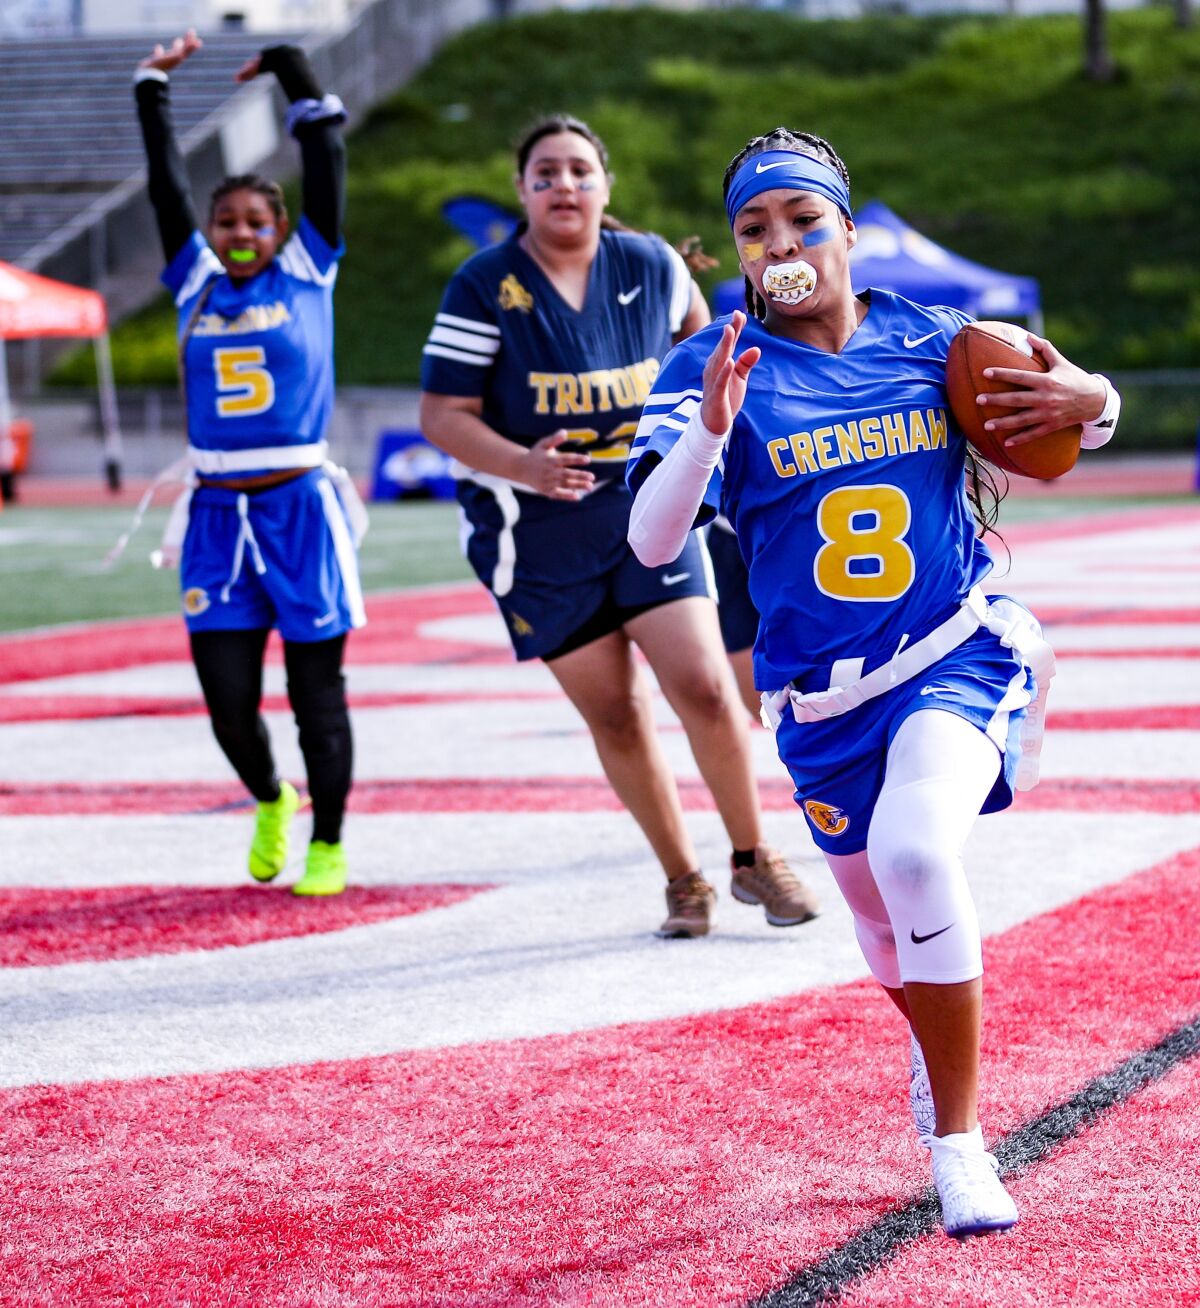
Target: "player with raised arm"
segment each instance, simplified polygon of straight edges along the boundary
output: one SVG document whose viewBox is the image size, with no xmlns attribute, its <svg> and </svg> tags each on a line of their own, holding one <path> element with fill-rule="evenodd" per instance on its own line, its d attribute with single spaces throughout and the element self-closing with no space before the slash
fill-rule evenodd
<svg viewBox="0 0 1200 1308">
<path fill-rule="evenodd" d="M 192 31 L 142 60 L 135 74 L 135 97 L 147 155 L 150 194 L 167 263 L 163 276 L 178 309 L 180 366 L 186 402 L 189 489 L 177 504 L 166 544 L 180 546 L 181 591 L 192 654 L 218 743 L 259 806 L 248 869 L 258 882 L 274 879 L 287 864 L 290 823 L 301 802 L 293 785 L 278 778 L 261 708 L 264 649 L 272 626 L 283 637 L 288 694 L 299 730 L 313 812 L 312 837 L 297 895 L 340 893 L 348 875 L 341 831 L 352 774 L 352 738 L 342 672 L 346 633 L 365 622 L 355 549 L 366 521 L 348 478 L 328 463 L 324 434 L 333 404 L 333 289 L 342 247 L 345 159 L 340 127 L 346 115 L 337 97 L 323 93 L 303 51 L 289 44 L 265 49 L 234 74 L 241 83 L 272 72 L 290 101 L 288 125 L 299 144 L 303 163 L 303 214 L 292 238 L 280 187 L 256 174 L 227 178 L 212 193 L 205 234 L 196 217 L 170 118 L 168 75 L 201 50 L 202 41 Z"/>
<path fill-rule="evenodd" d="M 459 499 L 470 529 L 466 556 L 500 608 L 518 659 L 542 658 L 585 720 L 611 785 L 644 831 L 668 879 L 664 937 L 707 935 L 713 923 L 715 892 L 702 874 L 654 725 L 653 703 L 635 651 L 643 652 L 678 717 L 730 837 L 732 895 L 762 907 L 773 926 L 798 925 L 816 914 L 815 898 L 763 838 L 746 721 L 721 646 L 703 543 L 685 535 L 671 555 L 648 569 L 633 556 L 626 538 L 630 501 L 623 470 L 642 406 L 670 344 L 708 321 L 708 310 L 682 258 L 657 236 L 626 230 L 605 217 L 611 184 L 603 142 L 579 120 L 556 116 L 533 127 L 517 149 L 517 189 L 528 218 L 510 239 L 475 255 L 457 271 L 445 294 L 423 354 L 422 428 L 429 439 L 459 461 Z"/>
<path fill-rule="evenodd" d="M 693 526 L 723 511 L 736 531 L 761 619 L 753 666 L 800 804 L 853 914 L 857 937 L 871 970 L 911 1025 L 912 1105 L 922 1141 L 929 1147 L 947 1233 L 965 1235 L 1010 1227 L 1018 1215 L 984 1143 L 977 1116 L 982 967 L 980 930 L 960 853 L 977 815 L 1008 806 L 1015 786 L 1033 784 L 1041 713 L 1030 713 L 1054 666 L 1033 616 L 1011 599 L 985 596 L 981 587 L 993 564 L 972 512 L 965 442 L 950 413 L 945 384 L 947 349 L 967 317 L 953 309 L 925 307 L 881 290 L 853 294 L 847 257 L 856 240 L 846 167 L 825 140 L 780 128 L 747 144 L 724 178 L 727 212 L 747 286 L 747 309 L 698 332 L 669 355 L 646 406 L 627 472 L 636 495 L 629 540 L 648 567 L 672 556 Z M 1014 442 L 1083 423 L 1083 444 L 1099 445 L 1111 435 L 1120 403 L 1106 379 L 1080 371 L 1047 342 L 1031 337 L 1049 370 L 999 378 L 1023 387 L 992 403 L 1010 414 L 990 420 Z"/>
</svg>

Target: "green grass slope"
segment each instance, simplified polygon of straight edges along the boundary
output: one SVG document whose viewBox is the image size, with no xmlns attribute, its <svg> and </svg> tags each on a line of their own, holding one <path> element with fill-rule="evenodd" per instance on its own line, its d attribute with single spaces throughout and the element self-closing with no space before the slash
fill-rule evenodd
<svg viewBox="0 0 1200 1308">
<path fill-rule="evenodd" d="M 749 136 L 781 123 L 831 139 L 851 170 L 854 200 L 882 199 L 927 235 L 968 257 L 1041 280 L 1049 335 L 1079 363 L 1106 370 L 1195 367 L 1200 363 L 1200 265 L 1195 256 L 1195 232 L 1200 229 L 1200 28 L 1176 31 L 1165 7 L 1110 15 L 1110 41 L 1123 73 L 1113 86 L 1090 85 L 1081 75 L 1082 27 L 1075 16 L 1028 19 L 874 19 L 857 22 L 803 22 L 782 14 L 743 10 L 683 14 L 649 9 L 547 15 L 476 27 L 447 44 L 411 84 L 376 111 L 351 139 L 347 254 L 338 288 L 337 372 L 342 383 L 412 383 L 418 375 L 421 346 L 445 281 L 472 249 L 443 222 L 439 205 L 454 194 L 477 191 L 511 204 L 511 142 L 539 112 L 563 108 L 589 120 L 608 143 L 617 180 L 612 208 L 623 220 L 675 239 L 696 231 L 725 265 L 705 279 L 706 287 L 735 271 L 720 200 L 720 179 L 727 161 Z M 173 380 L 172 315 L 164 304 L 121 326 L 114 341 L 118 379 L 126 383 Z"/>
</svg>

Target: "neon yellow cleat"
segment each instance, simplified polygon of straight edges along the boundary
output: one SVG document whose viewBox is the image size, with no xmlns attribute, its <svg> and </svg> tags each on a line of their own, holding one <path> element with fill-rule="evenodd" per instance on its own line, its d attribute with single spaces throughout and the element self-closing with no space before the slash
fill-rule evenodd
<svg viewBox="0 0 1200 1308">
<path fill-rule="evenodd" d="M 341 842 L 331 844 L 323 841 L 312 841 L 309 846 L 304 877 L 293 888 L 293 894 L 304 896 L 318 896 L 339 894 L 345 889 L 347 878 L 347 864 L 344 848 Z"/>
<path fill-rule="evenodd" d="M 282 871 L 287 861 L 289 849 L 289 832 L 291 821 L 301 803 L 298 793 L 288 781 L 280 781 L 280 797 L 272 802 L 260 802 L 257 806 L 256 826 L 248 860 L 250 874 L 256 881 L 269 882 Z"/>
</svg>

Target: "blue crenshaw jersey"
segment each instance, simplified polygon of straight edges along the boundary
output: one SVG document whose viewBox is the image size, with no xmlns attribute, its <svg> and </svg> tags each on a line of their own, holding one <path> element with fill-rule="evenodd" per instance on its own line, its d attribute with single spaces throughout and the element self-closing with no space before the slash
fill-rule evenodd
<svg viewBox="0 0 1200 1308">
<path fill-rule="evenodd" d="M 723 511 L 735 528 L 748 567 L 751 596 L 762 617 L 754 652 L 756 685 L 772 690 L 795 680 L 801 691 L 827 687 L 830 666 L 840 658 L 862 658 L 872 667 L 945 620 L 992 567 L 992 558 L 979 539 L 965 491 L 965 442 L 950 411 L 944 382 L 949 341 L 970 318 L 954 309 L 923 307 L 894 294 L 872 290 L 867 315 L 841 352 L 836 355 L 769 333 L 758 321 L 748 321 L 737 349 L 762 348 L 721 463 L 710 478 L 698 522 Z M 680 344 L 666 360 L 645 408 L 628 466 L 629 485 L 636 490 L 700 406 L 703 368 L 728 318 L 722 318 Z"/>
<path fill-rule="evenodd" d="M 185 365 L 189 442 L 198 449 L 229 451 L 316 443 L 322 439 L 333 405 L 333 289 L 342 248 L 332 249 L 304 216 L 293 235 L 270 265 L 246 282 L 231 280 L 199 232 L 178 252 L 161 277 L 175 297 L 181 339 L 186 330 Z"/>
<path fill-rule="evenodd" d="M 587 453 L 601 489 L 617 493 L 628 512 L 623 472 L 641 409 L 690 304 L 691 277 L 681 257 L 655 235 L 604 230 L 594 259 L 584 306 L 578 311 L 567 303 L 514 236 L 473 256 L 458 270 L 448 286 L 423 353 L 422 389 L 432 393 L 482 399 L 484 422 L 506 437 L 526 447 L 563 428 L 571 435 L 567 448 Z M 518 486 L 522 517 L 569 516 L 576 505 L 539 496 Z M 459 494 L 469 517 L 487 512 L 479 497 L 486 478 L 462 483 Z"/>
</svg>

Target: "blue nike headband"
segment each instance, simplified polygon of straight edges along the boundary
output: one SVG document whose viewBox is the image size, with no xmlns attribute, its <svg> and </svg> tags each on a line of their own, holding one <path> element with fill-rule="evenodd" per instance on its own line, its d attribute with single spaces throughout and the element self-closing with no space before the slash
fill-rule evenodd
<svg viewBox="0 0 1200 1308">
<path fill-rule="evenodd" d="M 726 197 L 727 214 L 731 227 L 739 210 L 751 199 L 759 194 L 772 189 L 793 189 L 814 192 L 832 201 L 847 218 L 852 218 L 849 189 L 835 169 L 809 155 L 779 150 L 758 154 L 745 161 L 733 178 Z"/>
</svg>

